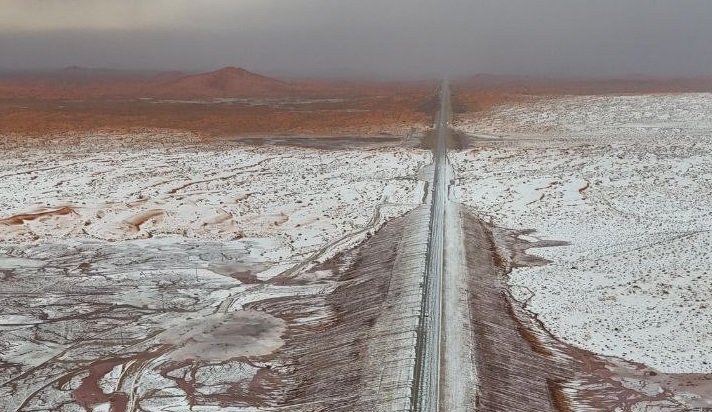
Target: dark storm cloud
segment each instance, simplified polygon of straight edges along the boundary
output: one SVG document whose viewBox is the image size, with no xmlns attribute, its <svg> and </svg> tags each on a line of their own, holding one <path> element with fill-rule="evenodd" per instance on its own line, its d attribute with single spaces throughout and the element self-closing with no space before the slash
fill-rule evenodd
<svg viewBox="0 0 712 412">
<path fill-rule="evenodd" d="M 281 74 L 339 74 L 402 76 L 437 75 L 447 70 L 456 74 L 483 72 L 533 74 L 606 75 L 637 73 L 662 74 L 711 74 L 712 62 L 712 3 L 708 0 L 489 0 L 372 0 L 350 1 L 326 0 L 145 0 L 141 1 L 77 0 L 0 0 L 0 67 L 57 67 L 72 65 L 130 68 L 204 69 L 237 64 L 255 70 Z"/>
</svg>

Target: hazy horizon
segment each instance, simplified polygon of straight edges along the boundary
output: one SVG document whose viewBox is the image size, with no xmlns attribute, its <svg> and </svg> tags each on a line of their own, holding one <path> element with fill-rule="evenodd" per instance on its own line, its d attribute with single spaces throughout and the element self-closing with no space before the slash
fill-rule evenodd
<svg viewBox="0 0 712 412">
<path fill-rule="evenodd" d="M 185 0 L 110 1 L 106 0 L 0 0 L 0 67 L 11 70 L 46 69 L 73 66 L 108 69 L 206 71 L 226 66 L 239 66 L 255 72 L 281 76 L 418 78 L 438 76 L 448 72 L 455 76 L 482 73 L 513 75 L 562 75 L 572 77 L 606 77 L 639 74 L 655 76 L 687 76 L 712 75 L 712 25 L 708 24 L 712 3 L 706 0 L 685 0 L 672 3 L 661 0 L 596 1 L 576 0 L 435 1 L 411 0 L 340 2 L 329 0 L 255 0 L 198 2 Z"/>
</svg>

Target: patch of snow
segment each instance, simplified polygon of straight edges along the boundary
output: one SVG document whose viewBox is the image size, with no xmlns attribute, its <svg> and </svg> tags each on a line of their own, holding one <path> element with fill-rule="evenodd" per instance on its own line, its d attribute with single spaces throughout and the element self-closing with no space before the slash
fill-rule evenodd
<svg viewBox="0 0 712 412">
<path fill-rule="evenodd" d="M 533 238 L 569 241 L 572 245 L 529 250 L 553 262 L 543 267 L 513 269 L 510 280 L 515 296 L 529 305 L 551 332 L 567 341 L 592 351 L 645 363 L 665 372 L 712 372 L 712 306 L 708 302 L 712 289 L 712 121 L 712 94 L 683 94 L 679 95 L 602 96 L 548 98 L 496 108 L 486 117 L 468 120 L 466 132 L 504 135 L 503 141 L 482 149 L 451 154 L 460 180 L 454 196 L 500 226 L 516 229 L 536 229 Z"/>
<path fill-rule="evenodd" d="M 12 366 L 0 370 L 0 383 L 19 377 L 11 394 L 0 389 L 9 406 L 24 404 L 24 396 L 32 396 L 42 410 L 62 404 L 69 393 L 55 390 L 52 382 L 91 361 L 139 354 L 162 348 L 167 352 L 137 368 L 141 360 L 129 360 L 105 375 L 99 383 L 108 393 L 115 390 L 135 395 L 153 394 L 139 406 L 147 410 L 184 410 L 188 407 L 184 392 L 158 372 L 166 362 L 199 358 L 217 360 L 268 353 L 282 345 L 283 321 L 262 313 L 245 316 L 244 305 L 264 299 L 330 293 L 334 287 L 329 270 L 312 273 L 309 285 L 281 286 L 260 283 L 296 268 L 305 269 L 363 241 L 388 220 L 420 206 L 425 184 L 418 179 L 421 168 L 432 160 L 428 151 L 397 148 L 378 149 L 326 150 L 263 146 L 251 147 L 227 143 L 199 145 L 140 145 L 141 135 L 91 135 L 57 144 L 8 146 L 0 154 L 0 280 L 3 284 L 3 310 L 0 319 L 0 359 Z M 211 385 L 201 387 L 205 394 L 224 389 L 229 379 L 250 377 L 254 369 L 230 362 L 230 366 L 202 368 L 197 375 Z M 319 308 L 313 319 L 327 318 L 328 313 Z M 68 382 L 79 385 L 81 372 Z M 230 410 L 195 406 L 193 410 Z"/>
</svg>

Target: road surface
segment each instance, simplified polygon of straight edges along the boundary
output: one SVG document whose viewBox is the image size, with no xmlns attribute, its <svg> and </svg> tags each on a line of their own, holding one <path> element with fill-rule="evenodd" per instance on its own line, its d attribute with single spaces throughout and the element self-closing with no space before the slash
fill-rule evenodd
<svg viewBox="0 0 712 412">
<path fill-rule="evenodd" d="M 426 265 L 427 269 L 424 289 L 423 306 L 421 310 L 419 337 L 416 356 L 417 361 L 414 406 L 416 411 L 438 411 L 440 398 L 440 371 L 442 316 L 442 282 L 444 267 L 444 233 L 445 205 L 447 198 L 447 171 L 446 138 L 449 113 L 449 85 L 444 80 L 440 90 L 441 103 L 436 125 L 437 139 L 434 155 L 434 176 L 430 223 L 430 233 Z"/>
<path fill-rule="evenodd" d="M 426 269 L 416 351 L 416 363 L 412 410 L 417 411 L 432 412 L 437 411 L 467 410 L 473 399 L 472 392 L 475 385 L 475 376 L 470 356 L 469 313 L 466 290 L 466 272 L 461 265 L 459 255 L 463 249 L 461 238 L 459 207 L 448 200 L 449 182 L 453 176 L 448 161 L 446 144 L 449 132 L 450 106 L 450 89 L 446 79 L 440 89 L 440 107 L 436 123 L 437 140 L 434 152 L 434 172 Z"/>
</svg>

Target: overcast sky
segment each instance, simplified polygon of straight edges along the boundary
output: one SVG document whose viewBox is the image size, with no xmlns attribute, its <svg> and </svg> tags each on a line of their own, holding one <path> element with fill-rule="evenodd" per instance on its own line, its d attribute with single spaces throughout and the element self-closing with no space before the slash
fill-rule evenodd
<svg viewBox="0 0 712 412">
<path fill-rule="evenodd" d="M 0 68 L 44 68 L 76 65 L 90 67 L 189 70 L 204 70 L 233 65 L 272 74 L 303 75 L 337 74 L 402 76 L 479 73 L 596 75 L 657 74 L 695 75 L 712 73 L 712 0 L 0 0 Z"/>
</svg>

